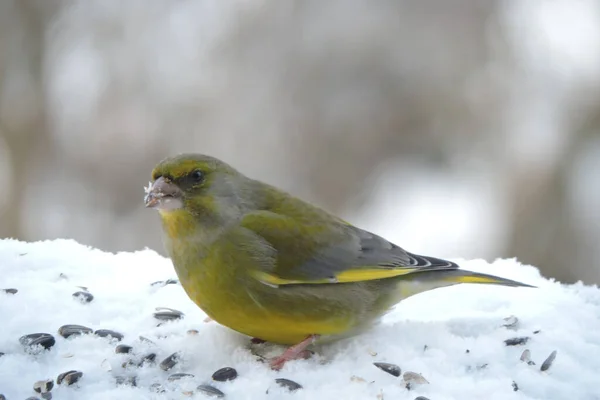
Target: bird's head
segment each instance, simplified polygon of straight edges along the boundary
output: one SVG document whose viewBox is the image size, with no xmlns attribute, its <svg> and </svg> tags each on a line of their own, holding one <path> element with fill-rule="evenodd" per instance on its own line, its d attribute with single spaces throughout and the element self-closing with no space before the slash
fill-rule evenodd
<svg viewBox="0 0 600 400">
<path fill-rule="evenodd" d="M 219 223 L 228 222 L 221 220 L 227 218 L 235 218 L 241 215 L 242 208 L 249 203 L 244 198 L 244 189 L 250 180 L 227 164 L 215 158 L 199 154 L 181 154 L 161 161 L 153 170 L 149 187 L 145 188 L 145 207 L 157 209 L 164 218 L 172 214 L 179 214 L 183 213 L 207 220 L 220 220 Z"/>
</svg>

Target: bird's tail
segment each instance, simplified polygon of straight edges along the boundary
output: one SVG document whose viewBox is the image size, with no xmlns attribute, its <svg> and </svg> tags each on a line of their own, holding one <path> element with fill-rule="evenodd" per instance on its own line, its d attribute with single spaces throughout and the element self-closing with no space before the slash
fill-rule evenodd
<svg viewBox="0 0 600 400">
<path fill-rule="evenodd" d="M 531 285 L 508 279 L 486 274 L 460 269 L 449 269 L 445 270 L 435 270 L 412 274 L 411 278 L 417 281 L 425 282 L 434 281 L 441 283 L 445 282 L 449 285 L 463 283 L 488 284 L 516 287 L 536 287 Z"/>
</svg>

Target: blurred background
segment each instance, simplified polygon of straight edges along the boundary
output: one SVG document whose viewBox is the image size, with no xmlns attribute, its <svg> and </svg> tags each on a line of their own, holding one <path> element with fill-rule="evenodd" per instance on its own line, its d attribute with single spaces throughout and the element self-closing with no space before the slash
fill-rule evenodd
<svg viewBox="0 0 600 400">
<path fill-rule="evenodd" d="M 189 150 L 220 157 L 253 178 L 263 179 L 385 237 L 414 252 L 452 258 L 516 258 L 563 282 L 600 283 L 600 1 L 525 1 L 442 0 L 406 1 L 330 0 L 326 1 L 228 0 L 117 1 L 113 0 L 0 0 L 0 236 L 32 241 L 66 237 L 110 252 L 151 248 L 164 254 L 157 213 L 143 207 L 143 190 L 153 166 L 164 157 Z"/>
</svg>

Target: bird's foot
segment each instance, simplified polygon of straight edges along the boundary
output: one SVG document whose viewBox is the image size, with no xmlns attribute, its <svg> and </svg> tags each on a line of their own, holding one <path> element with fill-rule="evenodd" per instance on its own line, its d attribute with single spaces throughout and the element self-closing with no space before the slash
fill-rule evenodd
<svg viewBox="0 0 600 400">
<path fill-rule="evenodd" d="M 301 359 L 307 359 L 311 357 L 313 353 L 309 350 L 306 349 L 319 338 L 319 335 L 310 335 L 305 339 L 301 342 L 295 345 L 288 348 L 281 356 L 275 357 L 270 359 L 269 362 L 270 367 L 274 370 L 281 370 L 287 361 Z"/>
</svg>

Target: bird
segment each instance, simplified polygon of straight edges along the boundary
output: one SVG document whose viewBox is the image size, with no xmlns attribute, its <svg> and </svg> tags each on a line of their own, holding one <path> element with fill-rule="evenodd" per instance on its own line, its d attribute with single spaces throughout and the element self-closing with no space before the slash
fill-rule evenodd
<svg viewBox="0 0 600 400">
<path fill-rule="evenodd" d="M 527 284 L 491 275 L 464 270 L 452 261 L 412 253 L 378 235 L 357 227 L 319 207 L 265 182 L 248 177 L 224 161 L 205 154 L 183 153 L 162 159 L 154 168 L 144 194 L 145 208 L 157 210 L 161 220 L 163 244 L 185 293 L 209 318 L 224 326 L 256 340 L 287 346 L 283 353 L 268 360 L 271 369 L 280 370 L 289 361 L 307 357 L 312 343 L 325 343 L 354 336 L 366 331 L 403 299 L 433 289 L 463 283 L 491 284 L 513 287 L 534 287 Z"/>
</svg>

